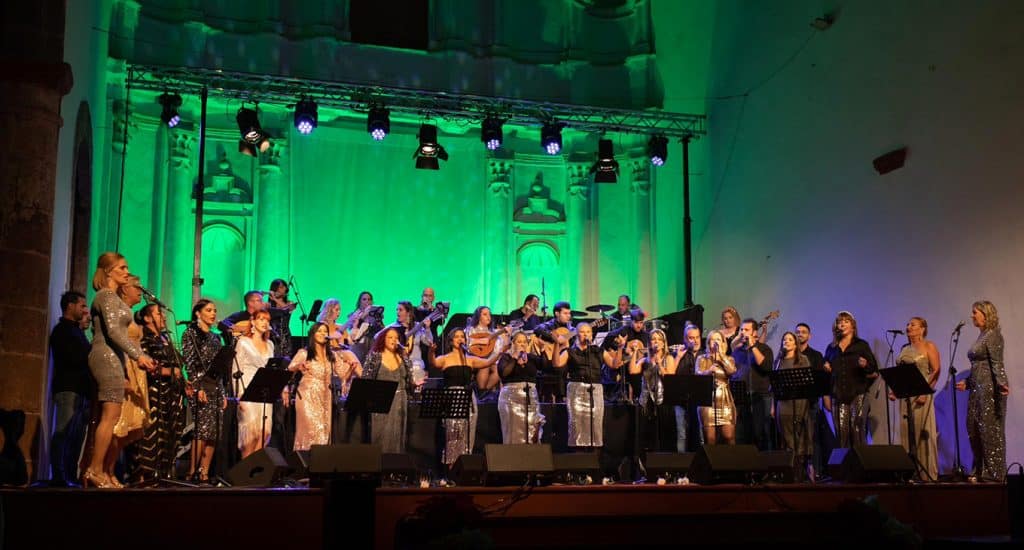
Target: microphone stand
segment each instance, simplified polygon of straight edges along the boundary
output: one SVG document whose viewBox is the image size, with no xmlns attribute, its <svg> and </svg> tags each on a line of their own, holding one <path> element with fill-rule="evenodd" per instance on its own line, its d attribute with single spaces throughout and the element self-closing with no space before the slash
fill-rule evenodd
<svg viewBox="0 0 1024 550">
<path fill-rule="evenodd" d="M 949 355 L 949 376 L 948 385 L 952 400 L 952 404 L 954 435 L 954 462 L 951 474 L 951 481 L 964 481 L 967 477 L 966 472 L 961 462 L 960 449 L 959 423 L 957 403 L 957 397 L 956 380 L 957 370 L 955 366 L 955 357 L 958 346 L 962 325 L 955 329 L 951 335 L 951 341 L 950 345 L 951 351 Z"/>
<path fill-rule="evenodd" d="M 883 401 L 886 405 L 887 434 L 888 438 L 888 445 L 893 445 L 893 441 L 891 431 L 892 426 L 891 419 L 891 407 L 888 398 L 888 387 L 883 378 L 881 382 L 883 386 Z M 897 333 L 889 333 L 885 337 L 888 347 L 887 356 L 885 362 L 885 368 L 889 368 L 890 366 L 894 366 L 894 345 L 897 337 Z M 912 414 L 912 409 L 908 409 L 908 413 Z M 892 336 L 890 341 L 889 334 Z"/>
<path fill-rule="evenodd" d="M 307 324 L 309 320 L 307 313 L 301 300 L 300 294 L 296 286 L 293 274 L 288 276 L 289 287 L 295 297 L 295 301 L 300 311 L 300 322 L 302 327 L 303 341 L 303 346 L 308 348 L 308 329 Z"/>
</svg>

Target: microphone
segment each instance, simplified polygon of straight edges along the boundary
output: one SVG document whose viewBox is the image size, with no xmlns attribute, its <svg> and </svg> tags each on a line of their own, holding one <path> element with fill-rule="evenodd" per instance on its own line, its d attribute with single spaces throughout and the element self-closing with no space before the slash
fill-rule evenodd
<svg viewBox="0 0 1024 550">
<path fill-rule="evenodd" d="M 144 287 L 139 286 L 139 288 L 143 294 L 147 297 L 148 300 L 157 305 L 161 308 L 169 311 L 174 312 L 167 305 L 160 301 L 158 297 L 150 290 Z"/>
<path fill-rule="evenodd" d="M 961 320 L 956 326 L 953 332 L 959 333 L 961 330 L 965 325 L 965 321 Z"/>
<path fill-rule="evenodd" d="M 903 335 L 904 331 L 903 330 L 895 329 L 886 330 L 887 333 L 897 335 Z"/>
<path fill-rule="evenodd" d="M 191 321 L 189 320 L 185 320 L 183 321 L 178 321 L 174 324 L 185 326 L 191 324 Z"/>
</svg>

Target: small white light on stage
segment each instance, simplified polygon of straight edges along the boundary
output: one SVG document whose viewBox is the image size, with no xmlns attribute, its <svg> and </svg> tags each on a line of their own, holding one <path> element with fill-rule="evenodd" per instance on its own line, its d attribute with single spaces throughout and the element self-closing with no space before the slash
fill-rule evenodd
<svg viewBox="0 0 1024 550">
<path fill-rule="evenodd" d="M 178 110 L 182 103 L 181 95 L 164 93 L 157 99 L 162 106 L 161 121 L 171 128 L 176 127 L 180 121 L 180 116 Z"/>
<path fill-rule="evenodd" d="M 616 183 L 619 170 L 619 164 L 614 157 L 614 149 L 612 141 L 607 139 L 600 139 L 598 149 L 598 159 L 591 168 L 591 173 L 594 173 L 594 183 Z"/>
<path fill-rule="evenodd" d="M 316 103 L 308 98 L 304 98 L 295 105 L 294 112 L 294 125 L 300 134 L 307 135 L 311 133 L 318 125 L 318 107 Z"/>
<path fill-rule="evenodd" d="M 258 152 L 264 152 L 269 148 L 270 143 L 259 122 L 257 112 L 254 110 L 243 107 L 239 109 L 236 117 L 241 137 L 239 144 L 239 152 L 251 156 L 256 156 Z"/>
<path fill-rule="evenodd" d="M 556 155 L 561 152 L 562 144 L 562 137 L 561 133 L 565 123 L 553 122 L 543 124 L 541 132 L 541 147 L 550 155 Z"/>
<path fill-rule="evenodd" d="M 497 117 L 489 116 L 482 121 L 481 134 L 481 140 L 489 150 L 495 150 L 501 147 L 503 140 L 503 121 Z"/>
<path fill-rule="evenodd" d="M 375 141 L 381 141 L 387 136 L 390 131 L 390 127 L 389 110 L 382 107 L 371 107 L 367 119 L 367 131 Z"/>
<path fill-rule="evenodd" d="M 659 167 L 664 165 L 667 160 L 668 152 L 667 147 L 668 141 L 666 137 L 658 135 L 659 136 L 652 136 L 648 143 L 648 155 L 652 164 Z"/>
<path fill-rule="evenodd" d="M 439 165 L 438 159 L 448 161 L 448 155 L 443 146 L 438 143 L 437 132 L 437 127 L 433 125 L 422 124 L 418 136 L 420 144 L 412 156 L 416 159 L 416 169 L 424 169 L 439 170 Z"/>
</svg>

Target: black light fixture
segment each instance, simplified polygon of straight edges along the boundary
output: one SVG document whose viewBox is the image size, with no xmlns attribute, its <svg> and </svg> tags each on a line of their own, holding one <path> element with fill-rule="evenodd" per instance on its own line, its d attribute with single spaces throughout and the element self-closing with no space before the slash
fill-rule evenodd
<svg viewBox="0 0 1024 550">
<path fill-rule="evenodd" d="M 294 125 L 298 132 L 303 135 L 309 135 L 318 125 L 318 106 L 311 98 L 303 98 L 295 105 L 294 112 Z"/>
<path fill-rule="evenodd" d="M 239 144 L 239 152 L 251 156 L 255 156 L 260 152 L 266 151 L 269 147 L 270 143 L 258 120 L 258 115 L 255 110 L 241 107 L 236 116 L 236 121 L 238 125 L 241 137 Z"/>
<path fill-rule="evenodd" d="M 488 150 L 495 150 L 501 147 L 503 140 L 503 120 L 493 116 L 489 116 L 483 120 L 481 130 L 481 140 L 485 145 Z"/>
<path fill-rule="evenodd" d="M 428 124 L 422 124 L 419 131 L 418 138 L 420 143 L 413 155 L 416 160 L 416 169 L 424 169 L 439 170 L 439 165 L 438 159 L 448 161 L 448 155 L 444 148 L 438 143 L 437 134 L 437 126 Z"/>
<path fill-rule="evenodd" d="M 594 175 L 594 183 L 616 183 L 619 170 L 619 164 L 614 158 L 614 152 L 613 141 L 606 139 L 600 139 L 598 146 L 598 158 L 590 170 Z"/>
<path fill-rule="evenodd" d="M 552 121 L 544 124 L 541 131 L 541 147 L 550 155 L 557 155 L 561 152 L 562 146 L 562 137 L 561 133 L 562 129 L 565 125 L 559 122 Z"/>
<path fill-rule="evenodd" d="M 180 95 L 176 94 L 170 94 L 165 92 L 157 99 L 162 106 L 161 121 L 171 128 L 176 127 L 180 121 L 180 116 L 178 110 L 182 103 L 182 99 Z"/>
<path fill-rule="evenodd" d="M 652 165 L 660 167 L 667 161 L 668 151 L 668 141 L 665 136 L 657 135 L 651 137 L 648 143 L 648 155 Z"/>
<path fill-rule="evenodd" d="M 389 110 L 385 108 L 377 106 L 370 107 L 367 119 L 367 131 L 375 141 L 382 141 L 388 134 L 390 130 Z"/>
</svg>

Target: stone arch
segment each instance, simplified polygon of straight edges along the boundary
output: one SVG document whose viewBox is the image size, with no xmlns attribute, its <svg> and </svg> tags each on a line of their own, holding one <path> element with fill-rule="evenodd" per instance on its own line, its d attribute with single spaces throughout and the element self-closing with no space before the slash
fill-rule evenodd
<svg viewBox="0 0 1024 550">
<path fill-rule="evenodd" d="M 548 240 L 535 240 L 523 244 L 517 251 L 516 255 L 517 277 L 517 294 L 519 298 L 531 293 L 540 294 L 542 283 L 548 291 L 549 297 L 553 294 L 558 294 L 561 287 L 561 274 L 560 255 L 556 246 Z"/>
<path fill-rule="evenodd" d="M 211 300 L 217 305 L 219 316 L 224 316 L 240 309 L 247 271 L 244 234 L 234 225 L 221 221 L 207 223 L 203 228 L 202 241 L 202 264 L 201 269 L 204 280 L 202 291 L 202 296 Z"/>
</svg>

